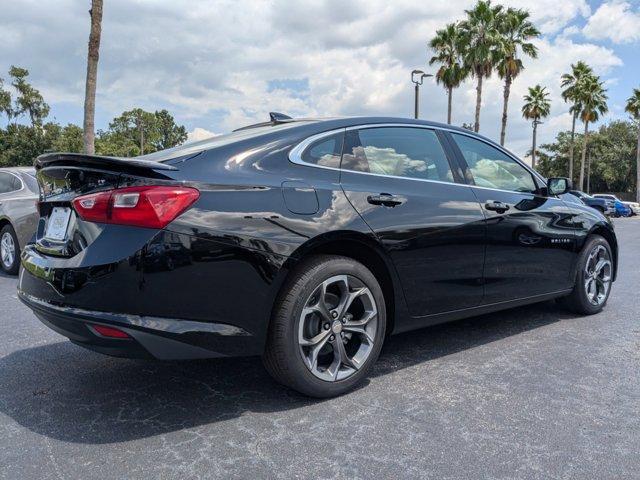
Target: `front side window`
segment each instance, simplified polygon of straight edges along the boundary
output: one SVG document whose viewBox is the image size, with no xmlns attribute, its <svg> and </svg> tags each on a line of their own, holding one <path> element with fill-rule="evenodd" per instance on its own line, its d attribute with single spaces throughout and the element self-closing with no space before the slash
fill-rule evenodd
<svg viewBox="0 0 640 480">
<path fill-rule="evenodd" d="M 452 133 L 452 136 L 462 153 L 468 165 L 476 185 L 482 187 L 521 192 L 532 193 L 536 192 L 537 188 L 532 176 L 528 170 L 506 154 L 484 142 L 465 135 Z"/>
<path fill-rule="evenodd" d="M 302 160 L 306 163 L 322 166 L 337 168 L 339 168 L 342 148 L 343 132 L 322 138 L 312 143 L 305 150 L 302 155 Z"/>
<path fill-rule="evenodd" d="M 345 147 L 341 165 L 342 169 L 393 176 L 450 182 L 454 181 L 453 175 L 445 153 L 435 132 L 429 129 L 405 127 L 381 127 L 349 131 L 345 138 Z"/>
</svg>

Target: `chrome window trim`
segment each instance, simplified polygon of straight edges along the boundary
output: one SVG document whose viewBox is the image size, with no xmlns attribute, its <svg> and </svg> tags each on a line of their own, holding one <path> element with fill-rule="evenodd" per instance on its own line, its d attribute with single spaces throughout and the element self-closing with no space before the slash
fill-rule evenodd
<svg viewBox="0 0 640 480">
<path fill-rule="evenodd" d="M 494 148 L 503 153 L 513 160 L 527 171 L 544 186 L 546 186 L 546 180 L 537 172 L 520 160 L 517 156 L 506 149 L 483 138 L 474 133 L 469 133 L 462 131 L 441 126 L 437 126 L 405 123 L 371 123 L 339 128 L 312 135 L 296 145 L 289 151 L 288 158 L 292 163 L 304 166 L 338 171 L 342 171 L 342 168 L 330 167 L 309 163 L 302 160 L 302 155 L 305 149 L 311 144 L 320 139 L 339 133 L 345 133 L 349 131 L 373 128 L 401 127 L 408 128 L 420 128 L 430 130 L 438 130 L 463 135 L 480 141 Z M 534 193 L 522 192 L 471 185 L 467 183 L 449 182 L 436 180 L 415 178 L 380 174 L 350 170 L 345 171 L 358 174 L 417 181 L 424 182 L 431 182 L 449 185 L 458 185 L 496 191 L 514 193 L 535 195 Z"/>
<path fill-rule="evenodd" d="M 290 150 L 288 157 L 291 162 L 296 164 L 318 168 L 338 171 L 342 170 L 340 168 L 332 167 L 305 162 L 302 158 L 302 154 L 310 145 L 318 140 L 331 136 L 338 133 L 345 133 L 347 128 L 340 128 L 316 134 L 306 138 L 306 139 L 299 143 Z"/>
</svg>

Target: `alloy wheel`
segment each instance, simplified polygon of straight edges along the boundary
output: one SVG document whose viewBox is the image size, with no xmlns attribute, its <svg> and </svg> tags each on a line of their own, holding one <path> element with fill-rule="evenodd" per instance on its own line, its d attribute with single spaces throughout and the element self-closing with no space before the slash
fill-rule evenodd
<svg viewBox="0 0 640 480">
<path fill-rule="evenodd" d="M 337 275 L 326 280 L 316 287 L 305 303 L 298 323 L 298 343 L 300 352 L 307 368 L 318 378 L 328 381 L 337 381 L 346 379 L 362 368 L 373 350 L 378 324 L 378 309 L 372 293 L 362 281 L 351 275 Z"/>
<path fill-rule="evenodd" d="M 10 269 L 14 262 L 16 253 L 15 250 L 15 244 L 12 236 L 9 232 L 5 232 L 0 240 L 0 257 L 5 268 Z"/>
<path fill-rule="evenodd" d="M 585 276 L 584 281 L 585 291 L 589 302 L 595 306 L 600 306 L 606 301 L 612 281 L 612 264 L 609 252 L 603 245 L 596 245 L 588 255 L 584 271 Z"/>
</svg>

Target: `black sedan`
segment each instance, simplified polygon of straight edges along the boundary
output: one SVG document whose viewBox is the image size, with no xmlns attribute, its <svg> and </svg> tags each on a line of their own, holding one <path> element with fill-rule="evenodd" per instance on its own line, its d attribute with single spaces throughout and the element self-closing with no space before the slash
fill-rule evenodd
<svg viewBox="0 0 640 480">
<path fill-rule="evenodd" d="M 35 161 L 41 190 L 40 219 L 35 241 L 23 250 L 18 295 L 45 324 L 81 346 L 110 355 L 164 359 L 187 359 L 262 354 L 266 368 L 278 381 L 308 395 L 323 397 L 342 394 L 369 374 L 387 335 L 461 318 L 555 298 L 581 314 L 593 314 L 605 307 L 616 272 L 619 251 L 611 223 L 599 211 L 561 199 L 570 188 L 567 178 L 544 179 L 503 148 L 481 136 L 446 125 L 395 118 L 292 119 L 272 113 L 272 120 L 216 138 L 133 159 L 66 154 L 45 154 Z"/>
</svg>

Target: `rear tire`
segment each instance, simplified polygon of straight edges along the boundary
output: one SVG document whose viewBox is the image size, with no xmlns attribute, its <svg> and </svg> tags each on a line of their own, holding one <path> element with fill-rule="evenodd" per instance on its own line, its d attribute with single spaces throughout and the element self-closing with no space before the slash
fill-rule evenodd
<svg viewBox="0 0 640 480">
<path fill-rule="evenodd" d="M 266 369 L 276 381 L 306 395 L 319 398 L 338 396 L 352 389 L 368 376 L 380 352 L 385 335 L 386 323 L 385 301 L 381 287 L 372 273 L 363 265 L 347 257 L 324 255 L 309 257 L 295 269 L 281 291 L 276 302 L 269 330 L 263 361 Z"/>
<path fill-rule="evenodd" d="M 578 258 L 577 264 L 576 281 L 573 291 L 569 296 L 561 299 L 561 304 L 573 312 L 584 315 L 590 315 L 598 313 L 604 308 L 610 293 L 614 268 L 613 257 L 609 243 L 602 236 L 594 235 L 589 237 Z"/>
<path fill-rule="evenodd" d="M 14 275 L 18 273 L 20 261 L 20 249 L 16 234 L 13 228 L 9 223 L 0 230 L 0 265 L 5 272 L 9 274 Z"/>
</svg>

